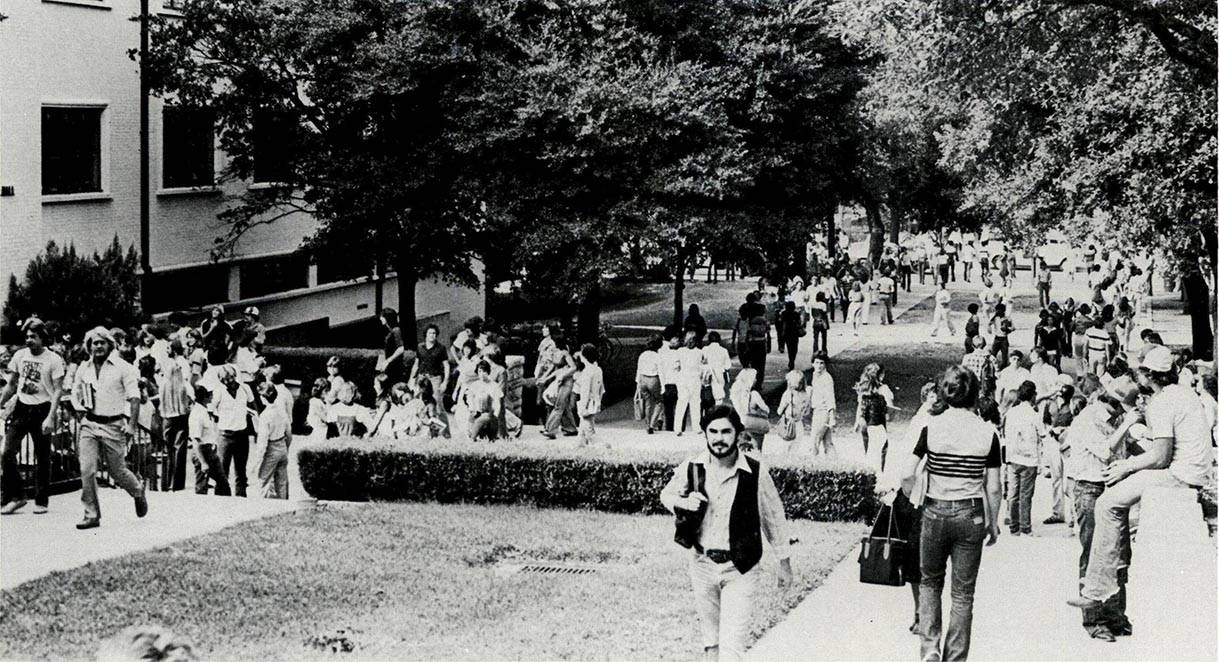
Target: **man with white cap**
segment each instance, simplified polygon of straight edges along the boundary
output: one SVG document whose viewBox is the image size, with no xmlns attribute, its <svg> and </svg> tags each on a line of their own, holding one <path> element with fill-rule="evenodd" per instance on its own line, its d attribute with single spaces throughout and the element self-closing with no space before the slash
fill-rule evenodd
<svg viewBox="0 0 1219 662">
<path fill-rule="evenodd" d="M 1123 565 L 1120 553 L 1121 526 L 1132 506 L 1140 502 L 1144 492 L 1152 487 L 1199 488 L 1204 484 L 1212 462 L 1213 453 L 1205 411 L 1196 393 L 1176 383 L 1177 373 L 1172 352 L 1164 347 L 1157 347 L 1148 352 L 1136 373 L 1139 390 L 1149 396 L 1145 413 L 1149 439 L 1142 445 L 1144 452 L 1136 456 L 1112 462 L 1104 471 L 1107 488 L 1095 503 L 1095 531 L 1087 569 L 1079 597 L 1068 601 L 1073 606 L 1086 609 L 1099 607 L 1120 590 L 1118 571 Z"/>
<path fill-rule="evenodd" d="M 145 517 L 149 508 L 142 483 L 127 467 L 125 459 L 129 445 L 137 433 L 141 398 L 138 373 L 134 366 L 120 358 L 115 349 L 113 335 L 103 327 L 96 327 L 85 335 L 85 346 L 90 353 L 90 360 L 77 369 L 72 390 L 72 399 L 78 410 L 84 413 L 79 432 L 79 458 L 81 473 L 84 519 L 75 526 L 79 529 L 88 529 L 100 526 L 100 512 L 97 494 L 96 476 L 99 459 L 105 462 L 112 481 L 133 496 L 137 517 Z"/>
<path fill-rule="evenodd" d="M 1098 498 L 1106 491 L 1105 470 L 1111 463 L 1126 458 L 1126 438 L 1135 436 L 1135 428 L 1145 428 L 1140 421 L 1142 417 L 1136 408 L 1137 388 L 1131 379 L 1113 380 L 1105 390 L 1097 392 L 1093 400 L 1075 416 L 1064 436 L 1072 448 L 1066 462 L 1066 472 L 1073 485 L 1074 510 L 1081 550 L 1079 565 L 1081 584 L 1087 570 L 1095 529 L 1095 511 Z M 1125 611 L 1127 571 L 1124 567 L 1117 571 L 1118 591 L 1098 606 L 1084 609 L 1082 625 L 1091 637 L 1105 641 L 1114 641 L 1116 635 L 1128 635 L 1131 629 Z M 1128 518 L 1124 516 L 1119 526 L 1119 558 L 1124 566 L 1130 562 L 1130 532 Z"/>
<path fill-rule="evenodd" d="M 243 314 L 247 322 L 247 332 L 253 336 L 253 348 L 260 355 L 265 344 L 266 338 L 266 327 L 260 321 L 260 312 L 258 308 L 254 306 L 249 306 L 244 309 Z"/>
</svg>

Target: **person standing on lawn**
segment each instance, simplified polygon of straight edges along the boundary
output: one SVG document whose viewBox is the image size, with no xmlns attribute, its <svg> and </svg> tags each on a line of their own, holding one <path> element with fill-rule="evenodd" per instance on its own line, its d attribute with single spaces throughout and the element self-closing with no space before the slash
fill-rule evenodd
<svg viewBox="0 0 1219 662">
<path fill-rule="evenodd" d="M 1009 335 L 1014 329 L 1014 324 L 1007 314 L 1007 309 L 1005 303 L 997 303 L 994 308 L 995 313 L 988 322 L 988 332 L 993 335 L 991 350 L 992 355 L 996 357 L 997 367 L 1001 370 L 1007 366 L 1010 346 L 1009 341 Z"/>
<path fill-rule="evenodd" d="M 583 368 L 576 377 L 575 389 L 578 399 L 576 407 L 579 419 L 578 434 L 578 441 L 587 446 L 592 444 L 596 436 L 595 417 L 601 411 L 602 401 L 605 391 L 603 371 L 598 364 L 599 352 L 594 345 L 586 343 L 581 346 L 580 356 L 583 363 Z M 694 411 L 698 411 L 698 405 L 694 404 Z"/>
<path fill-rule="evenodd" d="M 1121 543 L 1122 527 L 1131 509 L 1149 488 L 1162 487 L 1200 489 L 1206 482 L 1213 463 L 1214 453 L 1204 407 L 1195 392 L 1177 383 L 1177 371 L 1172 353 L 1167 347 L 1157 347 L 1148 352 L 1135 374 L 1140 391 L 1149 397 L 1144 414 L 1150 438 L 1141 444 L 1144 453 L 1110 463 L 1104 474 L 1107 489 L 1095 501 L 1095 526 L 1087 570 L 1079 596 L 1067 603 L 1083 609 L 1100 609 L 1108 599 L 1120 591 L 1118 572 L 1123 567 Z"/>
<path fill-rule="evenodd" d="M 958 366 L 949 366 L 939 378 L 937 386 L 940 413 L 932 415 L 919 434 L 913 453 L 907 457 L 901 475 L 903 483 L 912 483 L 921 465 L 925 467 L 925 488 L 912 496 L 912 507 L 923 507 L 919 544 L 920 566 L 919 627 L 921 660 L 967 660 L 971 635 L 973 600 L 984 540 L 988 546 L 995 543 L 999 537 L 998 514 L 1001 499 L 1000 446 L 997 430 L 972 411 L 977 401 L 978 383 L 972 372 Z M 952 559 L 952 610 L 946 633 L 942 633 L 942 595 L 948 558 Z"/>
<path fill-rule="evenodd" d="M 946 283 L 941 281 L 939 290 L 935 293 L 935 306 L 933 314 L 931 337 L 935 337 L 942 326 L 946 327 L 951 337 L 955 335 L 955 329 L 951 319 L 950 305 L 951 299 L 951 293 L 947 290 Z"/>
<path fill-rule="evenodd" d="M 812 455 L 836 456 L 832 437 L 832 431 L 836 423 L 836 403 L 833 378 L 828 371 L 828 356 L 824 351 L 814 355 L 812 363 L 812 373 L 809 386 L 810 394 Z"/>
<path fill-rule="evenodd" d="M 26 346 L 15 353 L 8 364 L 8 379 L 0 399 L 0 411 L 5 411 L 10 400 L 15 396 L 16 400 L 5 427 L 0 475 L 0 514 L 11 514 L 26 505 L 26 488 L 19 470 L 18 457 L 23 440 L 28 433 L 33 443 L 36 462 L 34 488 L 35 514 L 46 514 L 49 504 L 51 437 L 56 425 L 60 395 L 66 370 L 63 358 L 46 347 L 48 336 L 45 324 L 38 319 L 24 324 Z"/>
<path fill-rule="evenodd" d="M 451 373 L 451 367 L 447 350 L 439 341 L 439 326 L 430 323 L 426 328 L 424 342 L 419 345 L 417 349 L 416 359 L 412 367 L 408 382 L 413 383 L 420 374 L 425 375 L 432 385 L 438 403 L 442 401 L 447 389 L 449 377 Z M 437 417 L 446 424 L 443 434 L 445 438 L 451 438 L 445 407 L 439 406 L 437 410 Z"/>
<path fill-rule="evenodd" d="M 744 427 L 736 411 L 729 405 L 717 405 L 705 414 L 700 424 L 706 440 L 706 451 L 679 464 L 659 497 L 663 505 L 679 517 L 677 543 L 694 551 L 689 567 L 692 588 L 700 625 L 705 660 L 726 662 L 742 659 L 760 573 L 758 566 L 763 554 L 763 537 L 778 560 L 778 584 L 781 589 L 791 584 L 792 576 L 786 518 L 780 497 L 769 472 L 759 460 L 742 452 L 737 442 Z"/>
<path fill-rule="evenodd" d="M 91 355 L 91 360 L 78 369 L 72 391 L 74 404 L 83 415 L 79 431 L 79 456 L 84 518 L 76 527 L 83 530 L 100 527 L 100 510 L 97 497 L 97 472 L 99 460 L 105 463 L 112 481 L 133 496 L 137 517 L 144 517 L 149 511 L 143 485 L 127 466 L 125 458 L 130 444 L 137 435 L 140 405 L 139 376 L 134 366 L 118 357 L 111 331 L 97 326 L 86 335 L 85 344 Z"/>
</svg>

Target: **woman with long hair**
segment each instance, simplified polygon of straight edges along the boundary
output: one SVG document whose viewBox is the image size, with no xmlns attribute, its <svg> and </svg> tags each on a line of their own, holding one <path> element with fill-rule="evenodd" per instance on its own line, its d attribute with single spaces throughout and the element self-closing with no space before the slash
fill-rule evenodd
<svg viewBox="0 0 1219 662">
<path fill-rule="evenodd" d="M 743 440 L 749 442 L 753 448 L 761 451 L 765 436 L 769 429 L 769 408 L 757 389 L 757 372 L 752 368 L 746 368 L 739 372 L 730 390 L 730 400 L 745 426 L 743 433 Z"/>
<path fill-rule="evenodd" d="M 867 464 L 875 469 L 878 474 L 883 471 L 885 460 L 885 448 L 888 442 L 887 421 L 890 410 L 897 411 L 893 404 L 893 393 L 884 382 L 884 368 L 877 363 L 869 363 L 863 370 L 854 388 L 857 394 L 857 404 L 855 428 L 862 436 L 862 443 Z"/>
</svg>

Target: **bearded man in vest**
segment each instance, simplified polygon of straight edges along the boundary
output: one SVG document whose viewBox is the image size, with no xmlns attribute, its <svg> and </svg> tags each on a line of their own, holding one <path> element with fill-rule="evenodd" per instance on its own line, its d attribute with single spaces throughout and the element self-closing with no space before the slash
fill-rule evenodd
<svg viewBox="0 0 1219 662">
<path fill-rule="evenodd" d="M 737 412 L 729 405 L 717 405 L 706 412 L 700 422 L 707 444 L 706 451 L 678 465 L 659 499 L 677 518 L 676 543 L 693 551 L 689 570 L 706 660 L 741 660 L 759 576 L 764 537 L 778 561 L 778 586 L 785 589 L 792 581 L 786 520 L 783 505 L 771 476 L 758 459 L 739 450 L 737 441 L 744 427 Z"/>
</svg>

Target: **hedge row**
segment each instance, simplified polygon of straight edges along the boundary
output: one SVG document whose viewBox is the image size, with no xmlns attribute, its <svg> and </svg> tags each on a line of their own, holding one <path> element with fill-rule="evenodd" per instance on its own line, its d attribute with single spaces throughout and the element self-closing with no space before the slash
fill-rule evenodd
<svg viewBox="0 0 1219 662">
<path fill-rule="evenodd" d="M 591 509 L 611 512 L 653 514 L 667 512 L 657 498 L 682 456 L 663 453 L 627 453 L 602 450 L 527 448 L 511 444 L 488 445 L 459 442 L 401 442 L 354 440 L 333 440 L 302 447 L 299 458 L 302 483 L 310 494 L 322 500 L 439 502 L 444 503 L 525 504 L 549 508 Z M 873 493 L 876 475 L 860 467 L 781 463 L 769 467 L 790 518 L 826 521 L 856 521 L 870 519 L 878 506 Z"/>
</svg>

